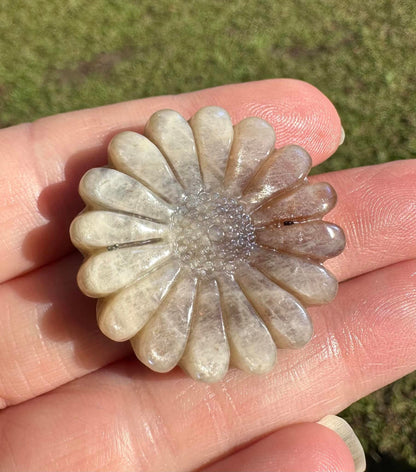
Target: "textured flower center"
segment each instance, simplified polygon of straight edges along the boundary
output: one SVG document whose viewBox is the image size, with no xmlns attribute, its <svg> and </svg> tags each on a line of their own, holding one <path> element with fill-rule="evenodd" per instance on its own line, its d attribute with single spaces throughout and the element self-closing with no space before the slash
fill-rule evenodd
<svg viewBox="0 0 416 472">
<path fill-rule="evenodd" d="M 196 195 L 187 196 L 182 204 L 172 216 L 171 221 L 171 230 L 173 251 L 181 260 L 185 264 L 193 270 L 202 275 L 211 274 L 217 271 L 233 272 L 238 262 L 247 258 L 254 245 L 255 236 L 254 229 L 250 217 L 236 200 L 218 193 L 209 193 L 204 191 Z"/>
</svg>

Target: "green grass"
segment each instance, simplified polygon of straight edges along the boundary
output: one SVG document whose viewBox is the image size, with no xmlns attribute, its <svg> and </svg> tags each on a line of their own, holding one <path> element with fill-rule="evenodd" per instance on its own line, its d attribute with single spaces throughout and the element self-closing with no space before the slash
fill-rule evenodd
<svg viewBox="0 0 416 472">
<path fill-rule="evenodd" d="M 221 84 L 275 77 L 292 77 L 309 81 L 323 91 L 335 104 L 340 113 L 347 137 L 345 143 L 328 162 L 320 166 L 321 171 L 371 164 L 416 156 L 416 100 L 415 85 L 416 5 L 414 1 L 377 0 L 340 2 L 336 0 L 250 0 L 198 2 L 194 0 L 136 0 L 66 0 L 2 0 L 0 14 L 0 127 L 60 112 L 152 95 L 183 92 Z M 416 468 L 415 425 L 415 375 L 409 377 L 351 407 L 345 414 L 360 434 L 371 456 L 390 456 Z"/>
<path fill-rule="evenodd" d="M 412 374 L 401 380 L 383 389 L 382 389 L 354 404 L 348 409 L 344 411 L 342 415 L 354 428 L 367 452 L 370 459 L 373 463 L 373 470 L 381 470 L 403 472 L 407 470 L 416 470 L 416 375 Z M 383 460 L 392 466 L 388 468 L 382 468 Z M 375 468 L 378 463 L 381 468 Z M 402 464 L 398 465 L 401 460 Z"/>
</svg>

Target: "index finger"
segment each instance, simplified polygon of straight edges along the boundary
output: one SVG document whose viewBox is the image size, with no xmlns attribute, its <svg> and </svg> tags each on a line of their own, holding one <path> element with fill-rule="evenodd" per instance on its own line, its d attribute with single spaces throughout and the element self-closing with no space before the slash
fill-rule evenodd
<svg viewBox="0 0 416 472">
<path fill-rule="evenodd" d="M 104 165 L 106 161 L 106 148 L 111 138 L 118 132 L 125 130 L 141 131 L 152 113 L 163 108 L 173 108 L 189 119 L 201 106 L 217 105 L 227 109 L 235 123 L 248 116 L 256 116 L 267 120 L 276 130 L 276 148 L 290 143 L 302 146 L 309 152 L 316 166 L 333 153 L 340 143 L 342 131 L 339 117 L 333 105 L 318 89 L 304 82 L 290 79 L 274 79 L 264 81 L 223 86 L 175 96 L 165 96 L 143 99 L 92 109 L 67 113 L 41 119 L 31 124 L 23 124 L 0 131 L 0 148 L 3 154 L 0 163 L 0 257 L 3 262 L 0 268 L 0 282 L 19 275 L 51 262 L 69 253 L 72 249 L 68 234 L 69 224 L 83 205 L 77 194 L 78 183 L 83 173 L 91 167 Z"/>
</svg>

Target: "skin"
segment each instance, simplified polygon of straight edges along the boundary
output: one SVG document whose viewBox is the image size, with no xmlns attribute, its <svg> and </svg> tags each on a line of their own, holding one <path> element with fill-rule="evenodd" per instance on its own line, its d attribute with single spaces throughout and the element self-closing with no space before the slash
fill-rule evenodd
<svg viewBox="0 0 416 472">
<path fill-rule="evenodd" d="M 342 440 L 330 430 L 314 422 L 328 414 L 336 414 L 352 402 L 416 369 L 416 278 L 415 161 L 403 161 L 331 173 L 311 179 L 329 181 L 337 190 L 339 203 L 326 219 L 344 227 L 348 244 L 343 254 L 325 264 L 341 282 L 337 298 L 329 305 L 309 309 L 316 332 L 311 342 L 300 351 L 280 350 L 276 368 L 266 376 L 252 376 L 233 369 L 221 383 L 210 385 L 194 382 L 177 369 L 162 375 L 149 371 L 133 358 L 128 344 L 113 343 L 100 334 L 95 324 L 95 301 L 81 295 L 74 280 L 82 257 L 70 246 L 68 225 L 83 205 L 77 194 L 77 184 L 86 169 L 106 163 L 106 146 L 113 135 L 122 130 L 142 131 L 147 118 L 159 108 L 173 108 L 188 118 L 202 106 L 215 104 L 228 109 L 235 123 L 252 114 L 268 120 L 277 130 L 277 147 L 294 142 L 308 149 L 316 166 L 336 151 L 341 137 L 341 122 L 331 102 L 310 84 L 284 79 L 225 86 L 182 95 L 151 98 L 54 116 L 0 131 L 0 261 L 0 324 L 3 330 L 0 345 L 0 440 L 0 470 L 11 472 L 21 470 L 100 470 L 171 471 L 195 470 L 354 471 L 351 455 Z"/>
</svg>

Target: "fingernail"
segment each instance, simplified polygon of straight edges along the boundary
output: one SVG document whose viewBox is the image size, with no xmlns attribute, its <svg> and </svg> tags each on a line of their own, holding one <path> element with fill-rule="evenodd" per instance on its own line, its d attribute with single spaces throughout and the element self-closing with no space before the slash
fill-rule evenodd
<svg viewBox="0 0 416 472">
<path fill-rule="evenodd" d="M 345 132 L 343 127 L 341 125 L 341 135 L 339 145 L 340 146 L 344 143 L 345 137 Z"/>
<path fill-rule="evenodd" d="M 353 458 L 355 468 L 355 472 L 364 472 L 366 468 L 366 462 L 364 450 L 358 438 L 349 424 L 343 419 L 334 415 L 328 415 L 321 419 L 318 423 L 330 429 L 339 435 L 343 440 L 349 449 Z"/>
</svg>

